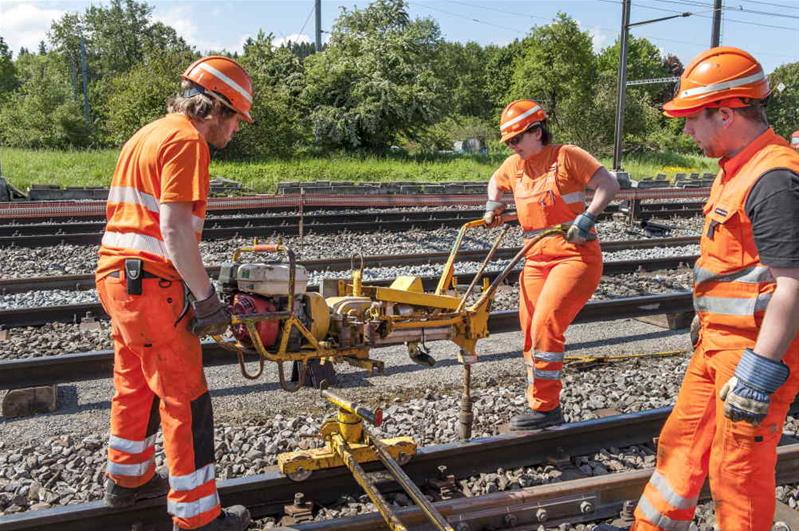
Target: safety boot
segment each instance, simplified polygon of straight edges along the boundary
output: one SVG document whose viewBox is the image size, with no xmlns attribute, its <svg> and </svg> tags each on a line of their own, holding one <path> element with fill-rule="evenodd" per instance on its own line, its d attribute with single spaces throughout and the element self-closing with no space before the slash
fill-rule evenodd
<svg viewBox="0 0 799 531">
<path fill-rule="evenodd" d="M 234 505 L 229 507 L 223 508 L 221 514 L 214 520 L 203 526 L 194 529 L 194 531 L 245 531 L 251 522 L 251 518 L 249 510 L 245 507 L 241 505 Z M 173 525 L 173 531 L 182 531 L 177 525 Z"/>
<path fill-rule="evenodd" d="M 126 507 L 134 505 L 137 501 L 145 499 L 157 498 L 167 495 L 169 488 L 169 478 L 167 469 L 159 469 L 148 482 L 138 487 L 132 488 L 123 487 L 117 484 L 110 478 L 106 478 L 104 500 L 106 504 L 111 507 L 118 508 Z"/>
<path fill-rule="evenodd" d="M 544 412 L 533 410 L 511 417 L 511 430 L 516 431 L 535 430 L 564 423 L 564 420 L 561 409 L 562 408 L 558 407 L 550 411 Z"/>
<path fill-rule="evenodd" d="M 620 527 L 610 524 L 600 524 L 593 527 L 591 531 L 629 531 L 629 527 Z"/>
</svg>

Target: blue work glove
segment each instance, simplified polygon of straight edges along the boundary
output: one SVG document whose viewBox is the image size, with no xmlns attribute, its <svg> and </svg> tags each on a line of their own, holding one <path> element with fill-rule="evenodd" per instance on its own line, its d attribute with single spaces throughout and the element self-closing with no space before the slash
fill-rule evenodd
<svg viewBox="0 0 799 531">
<path fill-rule="evenodd" d="M 719 397 L 724 401 L 724 415 L 734 421 L 742 420 L 757 426 L 767 416 L 770 400 L 770 396 L 789 378 L 790 370 L 785 364 L 761 356 L 746 348 L 736 368 L 735 375 L 721 388 Z"/>
<path fill-rule="evenodd" d="M 500 201 L 488 200 L 485 207 L 486 211 L 483 217 L 485 224 L 490 227 L 497 227 L 501 222 L 501 214 L 505 211 L 506 207 L 504 203 Z"/>
<path fill-rule="evenodd" d="M 576 217 L 569 228 L 566 235 L 566 240 L 573 243 L 582 244 L 587 241 L 596 239 L 596 234 L 590 231 L 594 226 L 598 218 L 586 211 Z"/>
</svg>

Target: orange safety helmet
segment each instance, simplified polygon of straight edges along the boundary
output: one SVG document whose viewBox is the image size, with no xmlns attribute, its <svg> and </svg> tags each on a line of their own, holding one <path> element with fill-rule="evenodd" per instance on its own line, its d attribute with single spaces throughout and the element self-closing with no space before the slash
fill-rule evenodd
<svg viewBox="0 0 799 531">
<path fill-rule="evenodd" d="M 537 123 L 540 123 L 547 119 L 547 115 L 541 106 L 534 101 L 529 99 L 514 101 L 507 105 L 502 112 L 500 122 L 501 142 L 505 143 L 512 138 L 522 133 Z"/>
<path fill-rule="evenodd" d="M 235 60 L 222 56 L 206 56 L 192 63 L 186 70 L 181 77 L 194 83 L 207 90 L 207 93 L 220 101 L 225 105 L 239 114 L 249 123 L 253 122 L 250 112 L 253 96 L 252 80 L 246 72 Z"/>
<path fill-rule="evenodd" d="M 685 117 L 696 113 L 705 108 L 716 108 L 720 107 L 741 108 L 749 106 L 748 100 L 761 100 L 769 95 L 769 86 L 767 77 L 762 67 L 755 58 L 743 50 L 733 47 L 715 47 L 701 53 L 684 69 L 675 98 L 663 105 L 664 114 L 669 117 Z"/>
</svg>

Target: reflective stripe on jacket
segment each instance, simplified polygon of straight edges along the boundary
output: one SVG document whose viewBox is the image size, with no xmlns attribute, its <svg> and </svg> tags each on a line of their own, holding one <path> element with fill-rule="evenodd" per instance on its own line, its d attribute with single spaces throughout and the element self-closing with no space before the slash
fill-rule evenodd
<svg viewBox="0 0 799 531">
<path fill-rule="evenodd" d="M 755 337 L 766 308 L 776 285 L 769 268 L 760 262 L 752 231 L 752 223 L 745 211 L 745 204 L 751 189 L 764 174 L 774 169 L 783 168 L 799 173 L 799 154 L 790 148 L 785 140 L 772 133 L 773 137 L 766 146 L 758 151 L 730 178 L 725 181 L 723 169 L 717 176 L 712 187 L 710 197 L 704 208 L 705 221 L 700 243 L 701 255 L 694 268 L 694 306 L 704 329 L 726 330 L 734 336 Z"/>
</svg>

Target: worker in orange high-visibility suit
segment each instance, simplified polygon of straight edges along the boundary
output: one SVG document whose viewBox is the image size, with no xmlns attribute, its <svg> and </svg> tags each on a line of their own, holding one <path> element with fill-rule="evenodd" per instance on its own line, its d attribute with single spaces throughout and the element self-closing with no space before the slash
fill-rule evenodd
<svg viewBox="0 0 799 531">
<path fill-rule="evenodd" d="M 514 151 L 490 178 L 485 218 L 487 225 L 496 226 L 506 205 L 502 202 L 503 192 L 512 192 L 524 239 L 533 237 L 541 231 L 559 224 L 569 225 L 567 235 L 546 237 L 528 251 L 520 281 L 520 322 L 523 335 L 523 352 L 528 378 L 527 398 L 530 410 L 512 418 L 511 427 L 515 430 L 535 429 L 563 423 L 560 399 L 566 330 L 596 289 L 602 273 L 602 255 L 594 226 L 597 218 L 619 189 L 618 181 L 590 154 L 576 146 L 552 144 L 544 110 L 533 100 L 519 100 L 511 103 L 503 110 L 500 121 L 501 140 Z M 594 197 L 586 210 L 585 203 L 585 188 L 595 189 Z"/>
<path fill-rule="evenodd" d="M 107 207 L 107 224 L 99 253 L 96 280 L 99 298 L 110 317 L 115 348 L 114 381 L 105 501 L 118 508 L 134 504 L 139 499 L 167 495 L 167 508 L 177 529 L 245 530 L 251 517 L 242 505 L 221 509 L 215 482 L 214 426 L 211 402 L 203 370 L 199 336 L 223 333 L 231 318 L 217 295 L 203 265 L 199 245 L 208 198 L 210 153 L 208 143 L 221 150 L 232 138 L 242 119 L 251 123 L 252 82 L 242 67 L 228 57 L 210 56 L 192 63 L 184 73 L 181 92 L 169 102 L 169 114 L 141 128 L 122 148 L 112 180 Z M 169 475 L 155 472 L 154 443 L 160 423 Z M 189 314 L 185 316 L 184 283 L 193 296 Z"/>
<path fill-rule="evenodd" d="M 707 156 L 720 158 L 721 170 L 715 180 L 704 211 L 706 216 L 700 244 L 700 257 L 694 268 L 694 305 L 700 321 L 698 341 L 674 407 L 659 437 L 656 467 L 637 505 L 634 530 L 689 529 L 702 485 L 709 474 L 717 528 L 726 531 L 766 531 L 771 529 L 775 508 L 775 483 L 776 449 L 789 408 L 799 388 L 799 158 L 799 154 L 769 128 L 764 105 L 769 93 L 768 79 L 760 64 L 745 51 L 730 47 L 716 47 L 701 53 L 685 68 L 676 97 L 663 106 L 666 116 L 685 118 L 684 132 L 692 137 Z"/>
</svg>

